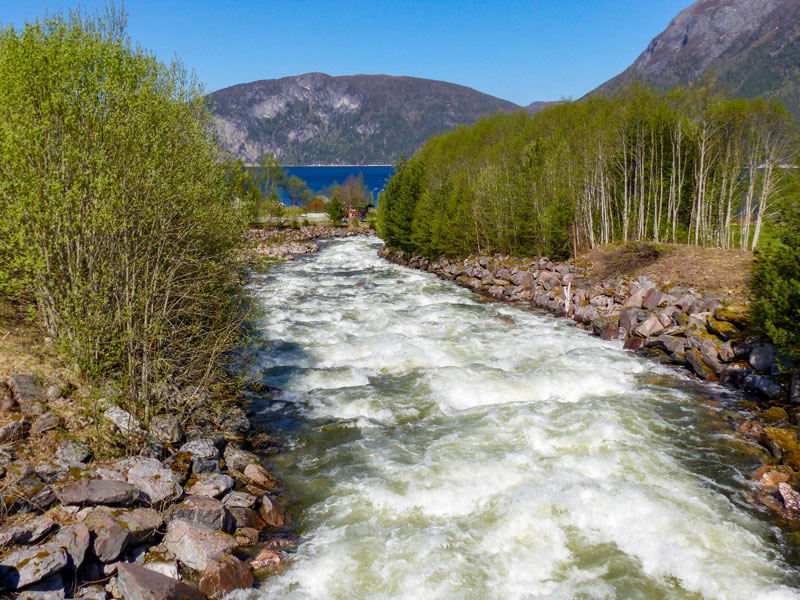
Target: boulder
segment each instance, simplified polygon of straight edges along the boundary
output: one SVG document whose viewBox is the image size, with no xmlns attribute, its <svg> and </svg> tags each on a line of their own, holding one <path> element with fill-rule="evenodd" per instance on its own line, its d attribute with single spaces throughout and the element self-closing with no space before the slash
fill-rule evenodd
<svg viewBox="0 0 800 600">
<path fill-rule="evenodd" d="M 248 493 L 240 491 L 232 491 L 223 498 L 223 504 L 229 507 L 238 507 L 253 508 L 255 505 L 257 497 Z"/>
<path fill-rule="evenodd" d="M 661 302 L 663 297 L 663 293 L 656 287 L 652 287 L 646 291 L 641 303 L 641 307 L 648 310 L 652 310 L 658 307 Z"/>
<path fill-rule="evenodd" d="M 13 544 L 30 544 L 38 542 L 40 540 L 55 527 L 55 522 L 51 519 L 47 517 L 38 517 L 21 524 L 10 527 L 6 527 L 0 530 L 0 546 L 5 546 Z"/>
<path fill-rule="evenodd" d="M 800 404 L 800 373 L 793 375 L 791 380 L 790 393 L 790 402 L 793 404 Z"/>
<path fill-rule="evenodd" d="M 275 498 L 268 494 L 262 495 L 262 502 L 259 511 L 259 515 L 267 526 L 278 528 L 284 527 L 290 520 L 290 516 L 277 502 Z"/>
<path fill-rule="evenodd" d="M 114 518 L 126 529 L 131 533 L 131 544 L 138 544 L 150 538 L 162 523 L 163 519 L 159 512 L 149 508 L 137 508 L 132 510 L 114 511 Z"/>
<path fill-rule="evenodd" d="M 574 310 L 573 317 L 576 321 L 583 323 L 589 323 L 599 318 L 599 314 L 595 306 L 588 304 L 583 306 L 579 306 Z"/>
<path fill-rule="evenodd" d="M 164 443 L 173 444 L 180 443 L 183 438 L 183 431 L 177 418 L 173 415 L 168 415 L 157 415 L 152 418 L 150 422 L 150 427 L 149 431 L 152 436 Z"/>
<path fill-rule="evenodd" d="M 141 491 L 140 498 L 148 503 L 155 504 L 170 500 L 181 496 L 183 492 L 178 476 L 169 468 L 164 465 L 157 459 L 139 456 L 132 458 L 126 476 L 127 482 L 136 486 Z"/>
<path fill-rule="evenodd" d="M 249 589 L 253 584 L 254 580 L 251 568 L 240 560 L 230 555 L 225 555 L 212 559 L 208 562 L 199 586 L 200 591 L 210 598 L 219 599 L 231 592 L 238 589 Z"/>
<path fill-rule="evenodd" d="M 95 508 L 84 518 L 83 522 L 90 531 L 90 542 L 93 553 L 101 562 L 106 563 L 116 560 L 133 539 L 131 533 L 122 525 L 104 508 Z"/>
<path fill-rule="evenodd" d="M 244 410 L 238 407 L 233 407 L 226 410 L 224 417 L 219 421 L 219 426 L 222 431 L 237 434 L 243 434 L 250 430 L 251 425 Z"/>
<path fill-rule="evenodd" d="M 731 362 L 735 360 L 735 355 L 730 341 L 727 341 L 719 347 L 719 353 L 718 353 L 720 360 L 727 363 Z"/>
<path fill-rule="evenodd" d="M 643 338 L 647 338 L 657 334 L 664 330 L 664 326 L 656 316 L 651 316 L 634 329 L 634 334 Z"/>
<path fill-rule="evenodd" d="M 266 489 L 277 489 L 280 484 L 276 477 L 257 463 L 250 463 L 244 468 L 243 473 L 250 481 Z"/>
<path fill-rule="evenodd" d="M 72 463 L 77 463 L 84 462 L 90 457 L 91 453 L 89 446 L 81 442 L 69 440 L 60 444 L 55 452 L 55 456 L 60 459 Z"/>
<path fill-rule="evenodd" d="M 637 325 L 641 311 L 637 308 L 628 308 L 620 311 L 619 326 L 629 332 Z"/>
<path fill-rule="evenodd" d="M 216 531 L 199 523 L 195 523 L 180 519 L 170 521 L 164 541 L 165 546 L 175 555 L 178 560 L 188 567 L 197 571 L 204 572 L 210 560 L 221 553 L 227 554 L 238 547 L 238 543 L 234 537 L 220 531 Z"/>
<path fill-rule="evenodd" d="M 644 347 L 645 342 L 644 338 L 638 337 L 631 337 L 624 341 L 623 347 L 624 349 L 634 351 L 639 350 Z"/>
<path fill-rule="evenodd" d="M 279 565 L 282 561 L 282 553 L 276 550 L 269 548 L 263 548 L 255 558 L 250 561 L 250 566 L 254 569 L 262 569 Z"/>
<path fill-rule="evenodd" d="M 178 565 L 176 561 L 152 561 L 144 563 L 144 568 L 161 574 L 174 579 L 179 580 L 180 578 L 180 573 Z"/>
<path fill-rule="evenodd" d="M 638 309 L 642 307 L 642 303 L 644 299 L 648 293 L 648 289 L 640 288 L 632 293 L 630 297 L 628 297 L 622 305 L 623 309 L 634 308 Z"/>
<path fill-rule="evenodd" d="M 228 444 L 224 453 L 224 459 L 227 467 L 234 470 L 243 471 L 246 466 L 251 463 L 259 463 L 258 457 L 254 453 L 246 451 L 232 444 Z"/>
<path fill-rule="evenodd" d="M 62 577 L 60 573 L 56 573 L 26 588 L 17 596 L 17 600 L 64 600 L 66 596 Z"/>
<path fill-rule="evenodd" d="M 748 359 L 751 366 L 758 371 L 770 371 L 775 358 L 775 349 L 773 345 L 769 343 L 760 343 L 753 346 Z"/>
<path fill-rule="evenodd" d="M 29 414 L 41 414 L 44 410 L 44 404 L 46 401 L 45 391 L 40 380 L 37 376 L 30 374 L 16 374 L 8 377 L 7 382 L 13 397 L 24 413 Z"/>
<path fill-rule="evenodd" d="M 688 348 L 684 354 L 687 361 L 691 366 L 695 374 L 700 378 L 709 381 L 716 381 L 717 379 L 716 375 L 710 367 L 704 363 L 700 351 L 694 348 Z"/>
<path fill-rule="evenodd" d="M 31 548 L 13 552 L 0 561 L 0 587 L 7 589 L 19 589 L 44 579 L 58 572 L 67 565 L 67 555 L 63 548 L 53 543 L 49 543 Z"/>
<path fill-rule="evenodd" d="M 234 484 L 234 480 L 230 476 L 219 473 L 208 473 L 200 476 L 197 481 L 186 489 L 187 494 L 212 497 L 213 498 L 218 498 L 230 490 Z"/>
<path fill-rule="evenodd" d="M 789 481 L 789 475 L 778 470 L 773 467 L 766 465 L 757 470 L 757 471 L 753 478 L 762 487 L 770 491 L 778 491 L 778 483 L 784 483 Z"/>
<path fill-rule="evenodd" d="M 257 512 L 251 508 L 245 507 L 232 506 L 228 508 L 235 524 L 235 528 L 250 528 L 258 530 L 263 529 L 266 525 Z"/>
<path fill-rule="evenodd" d="M 773 380 L 766 376 L 755 374 L 749 374 L 744 378 L 743 387 L 748 391 L 756 393 L 765 399 L 774 401 L 782 398 L 785 392 L 781 386 Z"/>
<path fill-rule="evenodd" d="M 18 478 L 14 476 L 9 480 L 7 472 L 7 482 L 9 486 L 2 494 L 2 501 L 10 512 L 18 512 L 27 513 L 44 511 L 56 501 L 56 496 L 51 487 L 43 482 L 38 476 L 31 474 Z"/>
<path fill-rule="evenodd" d="M 12 414 L 3 425 L 0 425 L 0 444 L 9 444 L 24 438 L 27 432 L 27 423 L 24 417 L 18 414 Z"/>
<path fill-rule="evenodd" d="M 650 348 L 660 349 L 668 353 L 683 352 L 685 351 L 685 343 L 683 339 L 668 335 L 663 334 L 648 339 L 645 343 L 645 347 Z"/>
<path fill-rule="evenodd" d="M 62 527 L 54 537 L 52 542 L 59 545 L 66 551 L 68 559 L 68 566 L 76 571 L 82 564 L 84 560 L 86 552 L 90 545 L 90 532 L 85 523 L 76 523 L 71 525 Z"/>
<path fill-rule="evenodd" d="M 708 338 L 702 339 L 699 350 L 704 363 L 712 369 L 716 376 L 720 376 L 723 372 L 724 369 L 722 364 L 719 360 L 719 352 L 720 344 L 716 343 Z"/>
<path fill-rule="evenodd" d="M 800 493 L 796 492 L 788 483 L 781 482 L 777 484 L 778 486 L 778 490 L 784 502 L 785 508 L 797 517 L 797 513 L 800 513 Z"/>
<path fill-rule="evenodd" d="M 205 595 L 190 586 L 156 571 L 142 566 L 127 563 L 123 563 L 118 566 L 117 586 L 122 597 L 126 600 L 172 600 L 176 599 L 189 600 L 205 600 Z"/>
<path fill-rule="evenodd" d="M 730 306 L 726 308 L 718 307 L 714 309 L 714 315 L 717 320 L 730 322 L 740 328 L 746 327 L 749 321 L 749 317 L 747 309 L 741 306 Z"/>
<path fill-rule="evenodd" d="M 56 412 L 48 411 L 36 418 L 31 427 L 30 435 L 36 437 L 40 436 L 47 431 L 57 428 L 62 424 L 62 419 Z"/>
<path fill-rule="evenodd" d="M 106 600 L 106 593 L 104 588 L 99 585 L 91 585 L 80 588 L 76 594 L 76 598 L 83 600 Z"/>
<path fill-rule="evenodd" d="M 212 472 L 217 472 L 220 470 L 219 463 L 220 453 L 218 449 L 212 441 L 208 439 L 196 439 L 185 444 L 180 448 L 181 452 L 187 452 L 191 454 L 192 458 L 192 471 L 197 474 Z"/>
<path fill-rule="evenodd" d="M 139 421 L 128 412 L 116 406 L 112 406 L 103 413 L 103 418 L 117 427 L 124 435 L 142 434 L 145 432 L 141 429 Z"/>
<path fill-rule="evenodd" d="M 739 330 L 731 322 L 717 320 L 713 318 L 710 318 L 706 320 L 708 330 L 722 340 L 727 341 L 734 339 L 739 334 Z"/>
<path fill-rule="evenodd" d="M 128 505 L 134 502 L 139 496 L 139 489 L 134 485 L 124 482 L 101 479 L 95 479 L 86 481 L 73 481 L 55 484 L 53 488 L 55 495 L 62 504 L 67 505 Z"/>
<path fill-rule="evenodd" d="M 45 483 L 53 483 L 70 479 L 90 479 L 96 477 L 97 473 L 88 468 L 84 463 L 66 461 L 56 458 L 50 458 L 40 461 L 34 468 L 35 472 Z"/>
<path fill-rule="evenodd" d="M 180 503 L 174 506 L 170 515 L 170 520 L 181 520 L 202 525 L 213 530 L 219 530 L 231 533 L 234 529 L 234 521 L 230 511 L 221 501 L 205 496 L 189 496 Z"/>
</svg>

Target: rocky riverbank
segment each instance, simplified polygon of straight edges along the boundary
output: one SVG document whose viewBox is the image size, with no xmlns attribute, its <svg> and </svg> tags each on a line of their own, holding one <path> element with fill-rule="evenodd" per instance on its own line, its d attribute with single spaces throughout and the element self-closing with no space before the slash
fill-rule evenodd
<svg viewBox="0 0 800 600">
<path fill-rule="evenodd" d="M 304 226 L 297 229 L 285 228 L 251 229 L 246 232 L 246 238 L 252 245 L 252 251 L 255 255 L 283 260 L 294 260 L 294 256 L 312 254 L 318 252 L 320 248 L 313 240 L 319 240 L 337 238 L 346 238 L 361 235 L 374 236 L 374 230 L 368 228 L 320 226 Z"/>
<path fill-rule="evenodd" d="M 185 432 L 177 418 L 169 413 L 153 417 L 147 431 L 123 408 L 101 401 L 94 417 L 71 409 L 86 401 L 69 386 L 53 380 L 46 385 L 32 374 L 15 374 L 0 383 L 0 493 L 2 557 L 0 561 L 0 592 L 20 598 L 56 600 L 68 597 L 92 599 L 118 598 L 131 599 L 218 598 L 235 589 L 248 588 L 277 567 L 297 542 L 280 483 L 262 464 L 263 457 L 279 451 L 279 442 L 252 422 L 244 408 L 229 406 L 221 413 L 211 408 L 208 395 L 194 390 L 194 428 Z M 137 453 L 121 460 L 93 460 L 91 446 L 78 440 L 94 435 L 109 435 Z"/>
<path fill-rule="evenodd" d="M 392 251 L 385 247 L 379 251 L 379 256 L 397 264 L 433 273 L 439 278 L 453 281 L 489 299 L 533 306 L 547 310 L 558 316 L 573 319 L 577 325 L 606 340 L 618 340 L 625 348 L 687 370 L 700 379 L 745 390 L 756 401 L 747 405 L 749 415 L 737 418 L 736 432 L 765 463 L 753 476 L 760 485 L 752 497 L 757 504 L 790 521 L 800 521 L 800 406 L 800 376 L 782 375 L 783 359 L 769 340 L 749 327 L 746 307 L 725 306 L 720 298 L 703 294 L 694 287 L 655 281 L 648 277 L 635 278 L 621 274 L 602 280 L 593 277 L 590 268 L 542 259 L 520 259 L 504 256 L 474 256 L 459 260 L 443 259 L 434 260 Z"/>
</svg>

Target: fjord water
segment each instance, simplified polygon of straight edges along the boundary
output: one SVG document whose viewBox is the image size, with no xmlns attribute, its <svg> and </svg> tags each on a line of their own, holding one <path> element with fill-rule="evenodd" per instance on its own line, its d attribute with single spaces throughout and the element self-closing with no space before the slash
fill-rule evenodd
<svg viewBox="0 0 800 600">
<path fill-rule="evenodd" d="M 720 390 L 704 387 L 540 312 L 485 302 L 465 290 L 427 274 L 398 267 L 376 258 L 379 241 L 362 238 L 332 242 L 314 257 L 280 265 L 253 284 L 252 291 L 265 308 L 259 330 L 265 341 L 252 350 L 251 377 L 283 391 L 260 405 L 266 423 L 282 435 L 287 446 L 271 465 L 284 480 L 302 521 L 301 544 L 286 570 L 268 580 L 260 591 L 240 592 L 237 598 L 499 598 L 771 598 L 799 598 L 795 570 L 780 531 L 749 509 L 746 500 L 754 462 L 734 449 L 729 428 L 724 427 L 726 401 Z"/>
</svg>

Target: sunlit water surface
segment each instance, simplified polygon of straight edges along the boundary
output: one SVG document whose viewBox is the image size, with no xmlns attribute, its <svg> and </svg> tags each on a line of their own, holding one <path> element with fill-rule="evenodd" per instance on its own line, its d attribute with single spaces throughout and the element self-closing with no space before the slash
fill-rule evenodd
<svg viewBox="0 0 800 600">
<path fill-rule="evenodd" d="M 799 599 L 798 579 L 780 532 L 748 508 L 746 497 L 754 463 L 732 445 L 721 391 L 702 386 L 544 314 L 500 304 L 488 304 L 453 284 L 377 259 L 377 240 L 354 239 L 332 242 L 313 258 L 281 265 L 253 284 L 252 291 L 266 310 L 258 331 L 265 340 L 251 354 L 251 377 L 283 391 L 279 400 L 260 400 L 265 422 L 282 435 L 288 447 L 270 465 L 284 481 L 302 522 L 301 543 L 287 570 L 267 581 L 261 590 L 234 594 L 235 598 L 406 598 L 417 600 L 443 598 L 665 598 Z"/>
</svg>

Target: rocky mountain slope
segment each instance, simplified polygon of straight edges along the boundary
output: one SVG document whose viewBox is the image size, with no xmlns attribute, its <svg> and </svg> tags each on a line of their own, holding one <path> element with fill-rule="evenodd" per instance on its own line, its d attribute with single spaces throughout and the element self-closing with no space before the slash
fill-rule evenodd
<svg viewBox="0 0 800 600">
<path fill-rule="evenodd" d="M 627 70 L 599 87 L 593 93 L 610 93 L 631 80 L 642 80 L 664 91 L 676 85 L 689 85 L 707 74 L 718 80 L 729 93 L 741 97 L 777 96 L 796 117 L 800 116 L 800 6 L 800 0 L 699 0 L 677 15 L 663 32 L 653 39 L 647 48 Z"/>
<path fill-rule="evenodd" d="M 229 87 L 210 94 L 208 101 L 215 115 L 219 133 L 227 149 L 235 156 L 250 164 L 257 162 L 265 151 L 275 154 L 283 164 L 392 164 L 404 153 L 410 156 L 430 137 L 462 124 L 472 124 L 482 115 L 494 112 L 520 110 L 519 106 L 463 86 L 425 79 L 379 75 L 363 75 L 332 77 L 319 72 L 279 79 L 260 81 Z"/>
</svg>

